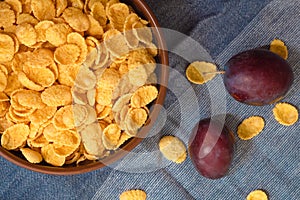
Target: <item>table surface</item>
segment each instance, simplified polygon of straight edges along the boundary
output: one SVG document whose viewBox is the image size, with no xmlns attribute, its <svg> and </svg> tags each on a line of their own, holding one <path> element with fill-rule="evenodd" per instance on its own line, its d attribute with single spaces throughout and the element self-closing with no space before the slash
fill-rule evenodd
<svg viewBox="0 0 300 200">
<path fill-rule="evenodd" d="M 292 67 L 295 75 L 294 83 L 290 91 L 283 101 L 300 107 L 300 1 L 296 0 L 215 0 L 164 0 L 158 1 L 146 0 L 156 15 L 165 32 L 170 53 L 170 76 L 167 97 L 157 124 L 148 137 L 131 152 L 127 157 L 111 166 L 81 175 L 65 176 L 56 176 L 37 173 L 16 166 L 0 157 L 0 199 L 98 199 L 105 200 L 118 199 L 120 192 L 131 189 L 141 189 L 145 191 L 149 200 L 197 199 L 206 200 L 226 199 L 236 200 L 245 199 L 249 192 L 256 189 L 264 189 L 272 200 L 294 200 L 299 199 L 300 191 L 299 121 L 291 127 L 282 126 L 275 121 L 272 112 L 274 105 L 270 105 L 258 107 L 242 104 L 235 101 L 225 92 L 221 76 L 217 77 L 205 85 L 197 85 L 191 84 L 185 79 L 184 72 L 189 62 L 196 60 L 208 60 L 217 63 L 220 69 L 230 57 L 240 51 L 266 45 L 275 38 L 283 39 L 290 50 L 288 61 Z M 266 120 L 266 126 L 261 134 L 251 140 L 245 141 L 240 140 L 235 134 L 236 141 L 234 158 L 228 175 L 218 180 L 210 180 L 199 175 L 193 166 L 189 157 L 181 164 L 175 164 L 164 159 L 158 151 L 157 143 L 163 135 L 174 135 L 178 137 L 187 145 L 190 133 L 199 120 L 211 116 L 225 116 L 226 125 L 235 132 L 239 123 L 244 119 L 253 115 L 260 115 Z M 178 40 L 179 36 L 184 36 L 182 40 Z"/>
</svg>

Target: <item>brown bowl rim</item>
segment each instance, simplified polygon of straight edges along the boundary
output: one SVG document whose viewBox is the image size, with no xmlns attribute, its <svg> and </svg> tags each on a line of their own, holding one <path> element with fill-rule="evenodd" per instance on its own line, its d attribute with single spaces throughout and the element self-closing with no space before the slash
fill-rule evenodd
<svg viewBox="0 0 300 200">
<path fill-rule="evenodd" d="M 36 172 L 53 175 L 70 175 L 81 174 L 93 171 L 107 166 L 121 159 L 125 156 L 139 144 L 147 134 L 151 128 L 151 124 L 155 122 L 159 114 L 160 110 L 157 106 L 154 106 L 154 109 L 151 111 L 149 119 L 151 119 L 147 126 L 144 127 L 139 131 L 138 136 L 133 138 L 119 150 L 115 152 L 111 155 L 101 160 L 83 165 L 76 166 L 62 167 L 56 167 L 30 163 L 24 159 L 14 154 L 0 146 L 0 156 L 4 158 L 14 164 L 23 168 Z M 155 104 L 163 105 L 165 99 L 167 88 L 169 73 L 169 68 L 167 67 L 169 64 L 168 53 L 166 45 L 163 36 L 162 32 L 160 30 L 160 26 L 158 21 L 151 9 L 148 5 L 144 0 L 124 0 L 120 2 L 125 2 L 132 6 L 137 13 L 145 18 L 149 20 L 152 31 L 157 41 L 159 52 L 158 57 L 160 60 L 161 67 L 160 80 L 161 85 L 160 85 L 158 97 L 155 102 Z"/>
</svg>

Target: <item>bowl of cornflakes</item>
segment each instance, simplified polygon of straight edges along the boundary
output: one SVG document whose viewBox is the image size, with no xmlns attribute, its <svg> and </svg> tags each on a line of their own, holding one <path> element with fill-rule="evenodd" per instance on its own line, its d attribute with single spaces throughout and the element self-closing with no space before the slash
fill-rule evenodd
<svg viewBox="0 0 300 200">
<path fill-rule="evenodd" d="M 157 118 L 165 98 L 168 79 L 168 56 L 166 48 L 158 22 L 152 11 L 143 0 L 93 0 L 57 1 L 47 0 L 15 1 L 0 1 L 0 107 L 0 134 L 1 140 L 0 155 L 4 158 L 19 166 L 41 173 L 60 175 L 80 174 L 101 168 L 111 164 L 122 158 L 142 141 L 147 135 Z"/>
</svg>

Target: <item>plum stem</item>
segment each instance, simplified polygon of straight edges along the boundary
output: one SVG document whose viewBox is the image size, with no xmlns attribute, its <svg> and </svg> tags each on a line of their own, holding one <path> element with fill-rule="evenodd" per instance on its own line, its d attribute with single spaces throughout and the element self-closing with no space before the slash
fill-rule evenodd
<svg viewBox="0 0 300 200">
<path fill-rule="evenodd" d="M 203 75 L 218 74 L 225 74 L 225 71 L 218 71 L 214 72 L 203 72 Z"/>
</svg>

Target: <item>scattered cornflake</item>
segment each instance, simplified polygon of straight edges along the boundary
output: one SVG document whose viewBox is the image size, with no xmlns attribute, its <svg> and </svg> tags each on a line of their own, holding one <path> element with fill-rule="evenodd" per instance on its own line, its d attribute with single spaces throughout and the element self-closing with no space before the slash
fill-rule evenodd
<svg viewBox="0 0 300 200">
<path fill-rule="evenodd" d="M 274 54 L 275 53 L 281 57 L 286 60 L 288 57 L 288 49 L 284 42 L 279 39 L 274 39 L 270 44 L 270 52 L 271 50 Z"/>
<path fill-rule="evenodd" d="M 147 199 L 147 195 L 145 191 L 138 189 L 134 189 L 136 190 L 128 190 L 124 192 L 121 195 L 120 193 L 119 199 L 122 200 L 145 200 Z"/>
<path fill-rule="evenodd" d="M 23 88 L 23 86 L 20 82 L 18 78 L 18 74 L 14 72 L 13 72 L 8 75 L 7 84 L 7 86 L 4 91 L 7 95 L 10 95 L 12 92 L 21 88 Z"/>
<path fill-rule="evenodd" d="M 0 102 L 7 101 L 9 101 L 10 100 L 7 95 L 3 92 L 0 92 Z"/>
<path fill-rule="evenodd" d="M 180 163 L 181 163 L 185 160 L 187 155 L 186 150 L 186 148 L 183 142 L 178 138 L 174 136 L 165 136 L 161 138 L 159 142 L 159 148 L 161 152 L 165 158 L 179 164 Z"/>
<path fill-rule="evenodd" d="M 102 87 L 107 89 L 111 89 L 115 88 L 118 83 L 120 79 L 120 75 L 118 71 L 118 70 L 112 68 L 108 68 L 104 70 L 102 74 L 98 79 L 97 84 L 97 86 Z"/>
<path fill-rule="evenodd" d="M 262 117 L 258 116 L 252 116 L 244 120 L 243 121 L 238 127 L 237 133 L 240 139 L 244 140 L 248 140 L 251 139 L 256 136 L 264 129 L 265 123 L 264 119 Z"/>
<path fill-rule="evenodd" d="M 128 139 L 132 138 L 132 136 L 130 136 L 127 132 L 123 131 L 125 132 L 122 132 L 117 145 L 118 148 L 125 143 Z"/>
<path fill-rule="evenodd" d="M 196 84 L 203 84 L 214 78 L 216 74 L 217 68 L 215 64 L 203 61 L 195 61 L 188 66 L 186 70 L 186 76 L 189 81 Z"/>
<path fill-rule="evenodd" d="M 286 126 L 290 126 L 294 124 L 298 121 L 299 114 L 298 113 L 298 109 L 294 106 L 288 103 L 278 103 L 273 109 L 273 114 L 276 120 L 281 124 Z"/>
<path fill-rule="evenodd" d="M 262 190 L 255 190 L 251 192 L 247 195 L 247 196 L 246 200 L 268 200 L 268 197 L 266 193 Z"/>
</svg>

